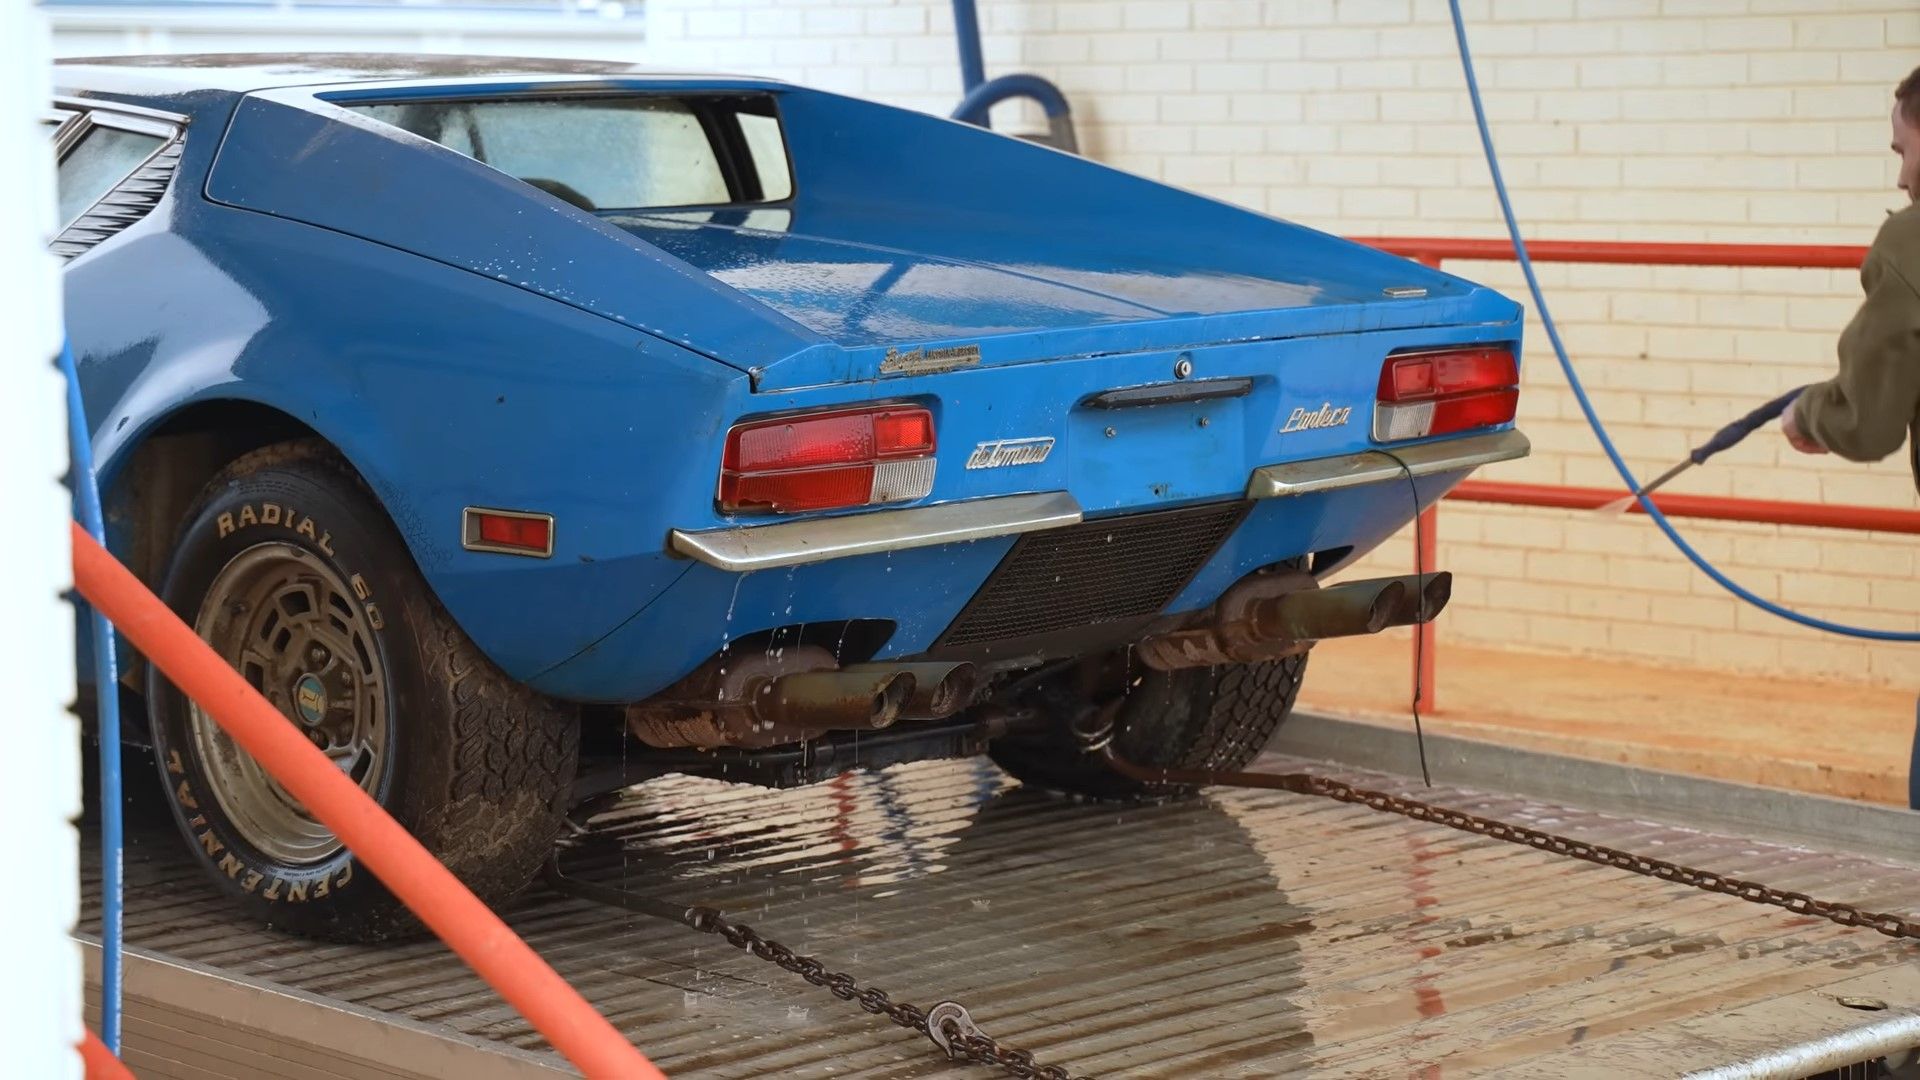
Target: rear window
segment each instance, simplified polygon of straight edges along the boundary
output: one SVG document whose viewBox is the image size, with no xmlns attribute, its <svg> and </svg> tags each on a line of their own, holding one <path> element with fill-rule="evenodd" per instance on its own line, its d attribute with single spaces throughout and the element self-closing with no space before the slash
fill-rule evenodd
<svg viewBox="0 0 1920 1080">
<path fill-rule="evenodd" d="M 348 106 L 355 111 L 429 139 L 590 211 L 627 211 L 664 208 L 753 205 L 786 201 L 793 193 L 785 141 L 771 95 L 634 95 L 456 101 L 425 101 Z"/>
</svg>

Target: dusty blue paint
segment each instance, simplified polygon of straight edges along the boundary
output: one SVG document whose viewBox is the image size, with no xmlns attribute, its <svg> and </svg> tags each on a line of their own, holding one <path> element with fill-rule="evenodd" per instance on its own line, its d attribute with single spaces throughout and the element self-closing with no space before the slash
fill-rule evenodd
<svg viewBox="0 0 1920 1080">
<path fill-rule="evenodd" d="M 928 503 L 1067 489 L 1093 517 L 1239 497 L 1256 466 L 1361 449 L 1381 356 L 1395 348 L 1518 339 L 1518 306 L 1493 292 L 1359 246 L 962 124 L 759 80 L 652 76 L 607 65 L 571 65 L 560 74 L 459 69 L 474 78 L 450 88 L 437 61 L 318 59 L 220 67 L 61 68 L 61 84 L 191 114 L 187 151 L 170 193 L 153 215 L 68 265 L 67 308 L 103 473 L 110 481 L 137 442 L 185 406 L 243 400 L 284 412 L 329 439 L 368 480 L 443 603 L 505 671 L 569 698 L 630 701 L 668 684 L 731 638 L 777 625 L 866 617 L 898 623 L 885 656 L 926 649 L 1011 544 L 1003 539 L 736 577 L 668 555 L 667 531 L 733 526 L 712 502 L 723 432 L 740 417 L 876 399 L 921 401 L 936 413 L 942 459 Z M 339 103 L 381 98 L 512 93 L 542 88 L 764 91 L 779 95 L 797 188 L 790 204 L 743 213 L 589 215 L 475 162 L 352 114 Z M 1404 485 L 1262 504 L 1174 606 L 1200 607 L 1246 570 L 1317 549 L 1373 546 L 1413 514 Z M 458 545 L 459 511 L 468 504 L 548 511 L 558 519 L 552 560 L 467 552 Z M 1169 380 L 1183 358 L 1200 378 L 1251 376 L 1245 398 L 1099 414 L 1076 404 L 1100 390 Z M 978 344 L 979 366 L 930 376 L 880 376 L 888 350 Z M 961 464 L 978 441 L 1047 435 L 1059 444 L 1044 464 L 968 472 Z M 1357 406 L 1347 427 L 1279 435 L 1286 414 L 1326 403 Z M 1387 300 L 1383 287 L 1424 285 L 1426 299 Z M 350 80 L 394 77 L 375 89 Z"/>
</svg>

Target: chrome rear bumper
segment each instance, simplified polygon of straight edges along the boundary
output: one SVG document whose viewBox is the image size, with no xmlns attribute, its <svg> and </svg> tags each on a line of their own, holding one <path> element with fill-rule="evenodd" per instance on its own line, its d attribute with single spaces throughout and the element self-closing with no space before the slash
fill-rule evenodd
<svg viewBox="0 0 1920 1080">
<path fill-rule="evenodd" d="M 1083 516 L 1079 503 L 1065 491 L 1007 496 L 818 519 L 812 519 L 697 532 L 672 530 L 669 541 L 671 551 L 728 572 L 745 572 L 791 566 L 840 558 L 1017 534 L 1080 523 Z"/>
<path fill-rule="evenodd" d="M 1403 447 L 1392 452 L 1369 450 L 1346 455 L 1264 466 L 1253 471 L 1245 494 L 1251 499 L 1289 497 L 1403 479 L 1410 473 L 1415 477 L 1466 470 L 1526 456 L 1530 451 L 1530 442 L 1518 429 Z"/>
<path fill-rule="evenodd" d="M 1077 524 L 1084 519 L 1081 505 L 1068 492 L 1042 492 L 821 518 L 698 531 L 671 530 L 668 546 L 674 553 L 725 571 L 739 573 L 801 565 L 841 558 L 1025 533 Z M 1401 447 L 1392 453 L 1378 450 L 1260 467 L 1251 473 L 1245 497 L 1257 500 L 1301 495 L 1438 474 L 1459 471 L 1526 456 L 1531 444 L 1518 430 Z"/>
</svg>

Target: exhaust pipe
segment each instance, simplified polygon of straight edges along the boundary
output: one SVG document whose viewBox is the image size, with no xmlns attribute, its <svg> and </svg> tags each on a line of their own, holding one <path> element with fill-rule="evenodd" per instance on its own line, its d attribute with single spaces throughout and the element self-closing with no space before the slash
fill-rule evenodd
<svg viewBox="0 0 1920 1080">
<path fill-rule="evenodd" d="M 856 669 L 838 669 L 830 652 L 818 646 L 802 645 L 774 653 L 716 657 L 658 696 L 627 706 L 627 725 L 636 738 L 655 747 L 760 748 L 796 743 L 836 730 L 872 730 L 892 725 L 912 701 L 925 696 L 931 707 L 947 708 L 949 698 L 958 699 L 953 710 L 971 701 L 973 670 L 967 665 L 928 665 L 928 687 L 921 688 L 915 673 L 919 665 L 869 665 Z"/>
<path fill-rule="evenodd" d="M 1373 634 L 1388 627 L 1429 622 L 1443 610 L 1452 595 L 1450 572 L 1364 580 L 1323 587 L 1305 573 L 1290 572 L 1246 578 L 1222 595 L 1205 625 L 1153 635 L 1139 643 L 1135 650 L 1145 664 L 1159 670 L 1232 665 L 1277 659 L 1305 652 L 1316 640 Z"/>
<path fill-rule="evenodd" d="M 762 722 L 778 727 L 818 731 L 857 728 L 882 729 L 894 723 L 916 691 L 916 678 L 901 667 L 869 667 L 794 673 L 751 685 L 747 700 L 753 714 Z"/>
<path fill-rule="evenodd" d="M 1308 641 L 1334 637 L 1374 634 L 1390 625 L 1410 606 L 1406 581 L 1397 578 L 1360 581 L 1313 589 L 1305 589 L 1254 601 L 1247 609 L 1248 629 L 1255 640 Z"/>
<path fill-rule="evenodd" d="M 1426 575 L 1424 587 L 1419 584 L 1420 576 L 1411 576 L 1405 579 L 1412 587 L 1409 592 L 1408 604 L 1390 625 L 1420 625 L 1433 621 L 1447 605 L 1451 596 L 1452 576 L 1450 572 L 1439 572 Z M 1419 601 L 1417 606 L 1411 602 L 1417 597 Z"/>
<path fill-rule="evenodd" d="M 851 665 L 842 670 L 851 673 L 904 673 L 913 679 L 913 690 L 901 708 L 899 716 L 910 719 L 945 719 L 971 704 L 978 688 L 977 670 L 970 662 L 928 662 L 898 663 L 879 662 Z"/>
</svg>

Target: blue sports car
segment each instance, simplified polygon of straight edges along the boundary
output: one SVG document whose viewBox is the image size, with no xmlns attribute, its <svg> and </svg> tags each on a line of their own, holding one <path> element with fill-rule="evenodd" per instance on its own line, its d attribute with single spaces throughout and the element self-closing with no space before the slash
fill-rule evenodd
<svg viewBox="0 0 1920 1080">
<path fill-rule="evenodd" d="M 648 72 L 616 64 L 380 55 L 85 58 L 61 63 L 47 127 L 60 157 L 58 257 L 115 550 L 294 724 L 484 896 L 500 900 L 528 882 L 571 806 L 669 769 L 765 783 L 803 783 L 859 766 L 985 752 L 1022 780 L 1097 797 L 1163 797 L 1104 769 L 1082 744 L 1096 734 L 1142 764 L 1237 768 L 1260 752 L 1293 703 L 1314 641 L 1430 620 L 1448 599 L 1446 574 L 1327 583 L 1476 467 L 1527 452 L 1514 424 L 1521 310 L 1498 293 L 1361 246 L 972 126 L 767 80 Z M 212 875 L 257 915 L 308 934 L 368 940 L 409 930 L 406 915 L 338 840 L 162 677 L 135 669 L 149 740 L 179 826 Z"/>
</svg>

